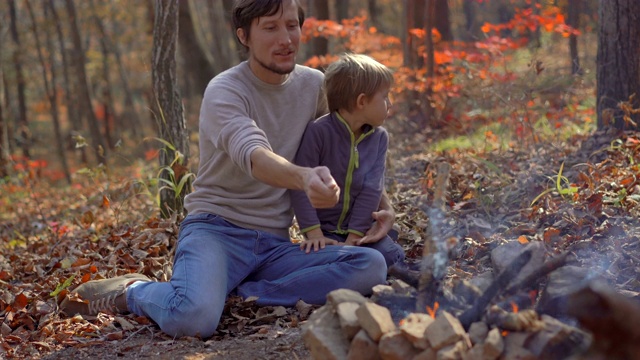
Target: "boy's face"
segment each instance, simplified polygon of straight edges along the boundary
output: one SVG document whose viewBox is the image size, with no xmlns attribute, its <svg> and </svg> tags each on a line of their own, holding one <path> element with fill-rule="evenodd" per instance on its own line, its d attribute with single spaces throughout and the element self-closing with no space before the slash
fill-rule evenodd
<svg viewBox="0 0 640 360">
<path fill-rule="evenodd" d="M 249 65 L 256 76 L 265 82 L 278 84 L 284 80 L 284 76 L 293 71 L 301 35 L 301 31 L 298 16 L 298 9 L 296 3 L 292 0 L 285 0 L 282 4 L 282 8 L 273 15 L 261 17 L 253 20 L 251 27 L 249 40 L 242 29 L 238 29 L 238 37 L 249 49 Z"/>
<path fill-rule="evenodd" d="M 391 103 L 389 99 L 389 88 L 385 87 L 377 91 L 373 96 L 364 99 L 363 116 L 367 117 L 365 123 L 366 123 L 374 127 L 378 127 L 382 125 L 387 117 L 391 106 Z"/>
</svg>

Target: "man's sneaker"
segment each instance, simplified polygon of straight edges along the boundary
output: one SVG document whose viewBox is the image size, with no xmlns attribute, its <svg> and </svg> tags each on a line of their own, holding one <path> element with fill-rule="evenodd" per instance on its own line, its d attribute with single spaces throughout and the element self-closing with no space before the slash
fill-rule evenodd
<svg viewBox="0 0 640 360">
<path fill-rule="evenodd" d="M 94 316 L 101 312 L 117 314 L 128 313 L 126 298 L 126 287 L 136 281 L 151 281 L 149 278 L 141 274 L 129 274 L 109 279 L 90 281 L 80 285 L 71 293 L 66 295 L 60 306 L 61 311 L 68 316 L 72 316 L 77 314 Z"/>
</svg>

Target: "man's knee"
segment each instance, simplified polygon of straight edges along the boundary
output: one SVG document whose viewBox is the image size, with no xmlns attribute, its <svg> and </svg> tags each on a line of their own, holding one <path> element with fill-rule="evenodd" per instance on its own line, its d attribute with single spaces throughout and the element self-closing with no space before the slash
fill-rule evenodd
<svg viewBox="0 0 640 360">
<path fill-rule="evenodd" d="M 187 305 L 183 304 L 170 313 L 172 315 L 164 319 L 159 319 L 158 324 L 162 331 L 172 336 L 199 336 L 202 338 L 209 338 L 216 330 L 220 320 L 222 309 L 216 309 L 209 303 L 207 304 L 193 304 Z"/>
</svg>

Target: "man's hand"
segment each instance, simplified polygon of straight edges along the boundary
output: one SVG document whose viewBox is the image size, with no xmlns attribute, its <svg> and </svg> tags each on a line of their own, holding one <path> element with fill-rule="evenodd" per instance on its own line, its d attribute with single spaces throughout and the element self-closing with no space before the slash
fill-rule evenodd
<svg viewBox="0 0 640 360">
<path fill-rule="evenodd" d="M 362 236 L 357 235 L 353 233 L 349 233 L 344 243 L 344 245 L 351 245 L 355 246 L 360 245 L 359 242 L 362 238 Z"/>
<path fill-rule="evenodd" d="M 360 245 L 368 243 L 373 243 L 377 242 L 386 236 L 393 226 L 395 219 L 395 213 L 391 210 L 378 210 L 380 211 L 372 212 L 372 216 L 375 221 L 372 226 L 367 232 L 364 237 L 359 240 L 356 245 Z"/>
<path fill-rule="evenodd" d="M 321 165 L 320 167 L 310 168 L 304 179 L 304 190 L 311 204 L 314 208 L 329 208 L 335 206 L 339 199 L 340 193 L 340 188 L 332 177 L 328 168 Z"/>
</svg>

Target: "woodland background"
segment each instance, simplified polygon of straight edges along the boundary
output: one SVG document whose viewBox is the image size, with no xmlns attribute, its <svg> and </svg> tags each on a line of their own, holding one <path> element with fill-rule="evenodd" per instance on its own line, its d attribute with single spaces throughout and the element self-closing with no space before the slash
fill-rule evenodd
<svg viewBox="0 0 640 360">
<path fill-rule="evenodd" d="M 114 331 L 103 317 L 86 321 L 60 318 L 55 302 L 67 289 L 87 280 L 139 270 L 162 281 L 170 278 L 171 256 L 181 212 L 181 201 L 198 169 L 198 112 L 204 87 L 213 76 L 243 60 L 229 23 L 232 0 L 127 0 L 9 0 L 0 2 L 0 264 L 2 347 L 6 355 L 43 355 L 62 348 L 97 341 L 130 339 L 122 321 Z M 367 53 L 395 70 L 392 112 L 385 124 L 391 135 L 387 185 L 397 210 L 400 229 L 409 258 L 417 257 L 425 228 L 423 197 L 433 195 L 434 163 L 443 159 L 453 164 L 454 181 L 447 206 L 468 215 L 470 205 L 483 232 L 496 232 L 496 213 L 507 211 L 535 214 L 564 206 L 593 206 L 593 194 L 600 194 L 599 202 L 637 217 L 640 200 L 637 125 L 640 115 L 636 96 L 640 91 L 640 2 L 629 0 L 301 0 L 307 12 L 299 63 L 322 69 L 344 51 Z M 590 164 L 586 172 L 563 166 L 565 160 L 583 148 L 610 155 L 607 163 Z M 520 185 L 517 205 L 506 188 Z M 143 319 L 128 320 L 137 326 L 150 327 Z M 539 237 L 556 238 L 556 229 Z"/>
</svg>

